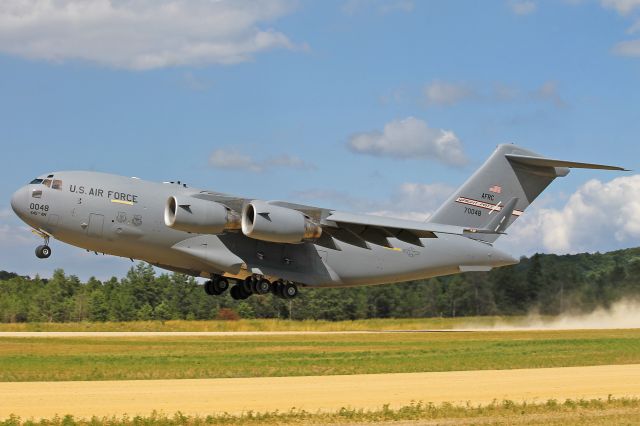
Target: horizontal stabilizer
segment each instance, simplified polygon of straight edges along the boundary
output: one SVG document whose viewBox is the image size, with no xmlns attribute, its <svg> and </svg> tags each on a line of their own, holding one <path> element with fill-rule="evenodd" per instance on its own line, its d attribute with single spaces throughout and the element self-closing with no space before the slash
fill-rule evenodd
<svg viewBox="0 0 640 426">
<path fill-rule="evenodd" d="M 621 167 L 597 164 L 568 161 L 551 159 L 547 158 L 523 155 L 515 154 L 505 154 L 505 156 L 509 161 L 526 165 L 540 167 L 563 167 L 572 168 L 597 169 L 623 171 L 630 171 Z"/>
</svg>

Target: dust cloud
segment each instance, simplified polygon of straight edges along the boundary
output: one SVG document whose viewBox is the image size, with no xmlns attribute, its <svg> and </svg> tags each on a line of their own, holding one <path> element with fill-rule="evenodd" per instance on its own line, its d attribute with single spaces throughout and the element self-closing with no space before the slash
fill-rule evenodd
<svg viewBox="0 0 640 426">
<path fill-rule="evenodd" d="M 470 324 L 461 328 L 468 330 L 501 330 L 505 331 L 512 330 L 567 330 L 590 329 L 625 329 L 640 328 L 640 299 L 621 299 L 607 308 L 600 307 L 589 313 L 568 312 L 557 316 L 543 316 L 536 313 L 532 313 L 523 318 L 511 321 L 507 320 L 499 320 L 491 325 L 477 325 Z"/>
</svg>

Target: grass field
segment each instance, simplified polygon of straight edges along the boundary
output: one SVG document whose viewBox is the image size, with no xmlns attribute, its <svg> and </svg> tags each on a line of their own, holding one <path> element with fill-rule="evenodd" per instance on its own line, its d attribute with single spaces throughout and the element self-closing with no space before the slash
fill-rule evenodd
<svg viewBox="0 0 640 426">
<path fill-rule="evenodd" d="M 541 425 L 588 425 L 637 424 L 640 420 L 640 400 L 634 398 L 604 399 L 555 401 L 551 400 L 541 403 L 517 403 L 507 400 L 482 406 L 463 406 L 448 404 L 435 405 L 431 404 L 415 403 L 396 409 L 391 409 L 385 406 L 377 410 L 358 410 L 345 408 L 333 413 L 313 413 L 297 410 L 285 412 L 255 413 L 251 412 L 238 415 L 221 414 L 206 416 L 190 416 L 179 413 L 173 415 L 157 414 L 147 417 L 116 417 L 83 419 L 66 416 L 36 421 L 24 420 L 16 417 L 0 420 L 0 426 L 153 426 L 157 425 L 168 426 L 242 425 L 319 424 L 392 424 L 396 425 L 425 424 L 469 425 L 473 424 L 492 425 L 536 424 Z"/>
<path fill-rule="evenodd" d="M 62 331 L 66 332 L 85 331 L 132 331 L 136 332 L 157 331 L 167 332 L 178 331 L 214 331 L 339 331 L 400 330 L 423 330 L 490 327 L 497 324 L 518 326 L 525 323 L 526 318 L 517 316 L 509 317 L 484 317 L 438 318 L 399 319 L 372 319 L 349 321 L 317 321 L 313 320 L 295 321 L 272 319 L 263 319 L 231 321 L 189 321 L 179 320 L 163 321 L 95 322 L 48 323 L 0 323 L 0 331 Z"/>
<path fill-rule="evenodd" d="M 640 330 L 594 330 L 590 331 L 456 332 L 358 334 L 346 335 L 289 335 L 196 337 L 22 338 L 0 337 L 0 381 L 39 381 L 155 379 L 322 375 L 528 368 L 640 363 Z"/>
</svg>

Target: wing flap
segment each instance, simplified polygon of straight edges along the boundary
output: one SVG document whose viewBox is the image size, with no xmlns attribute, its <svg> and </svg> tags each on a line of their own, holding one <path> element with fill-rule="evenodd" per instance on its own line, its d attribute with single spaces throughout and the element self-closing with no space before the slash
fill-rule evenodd
<svg viewBox="0 0 640 426">
<path fill-rule="evenodd" d="M 379 245 L 384 247 L 393 248 L 388 238 L 395 238 L 406 243 L 422 247 L 423 245 L 422 238 L 437 238 L 438 233 L 461 235 L 466 235 L 472 233 L 490 233 L 489 229 L 474 229 L 428 222 L 419 222 L 394 218 L 338 212 L 332 212 L 323 223 L 323 230 L 329 233 L 335 238 L 344 242 L 366 248 L 368 243 Z"/>
</svg>

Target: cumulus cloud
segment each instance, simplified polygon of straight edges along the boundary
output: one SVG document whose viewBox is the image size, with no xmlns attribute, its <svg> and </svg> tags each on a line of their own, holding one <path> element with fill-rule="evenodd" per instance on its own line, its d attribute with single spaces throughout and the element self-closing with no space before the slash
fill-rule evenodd
<svg viewBox="0 0 640 426">
<path fill-rule="evenodd" d="M 553 81 L 547 81 L 541 86 L 532 93 L 533 97 L 544 101 L 548 101 L 552 103 L 558 107 L 563 107 L 567 105 L 563 98 L 560 95 L 558 91 L 557 83 Z"/>
<path fill-rule="evenodd" d="M 600 2 L 603 7 L 617 11 L 619 15 L 626 16 L 630 16 L 636 9 L 640 8 L 640 0 L 601 0 Z M 640 39 L 634 39 L 632 40 L 627 40 L 616 43 L 611 50 L 612 53 L 619 56 L 634 57 L 640 57 Z M 636 32 L 640 29 L 640 20 L 636 20 L 636 22 L 628 29 L 627 33 L 632 34 Z"/>
<path fill-rule="evenodd" d="M 0 247 L 14 247 L 17 245 L 33 244 L 35 240 L 32 238 L 30 238 L 31 235 L 28 228 L 24 227 L 16 226 L 4 223 L 0 223 Z"/>
<path fill-rule="evenodd" d="M 620 14 L 623 15 L 627 15 L 631 13 L 635 8 L 640 7 L 640 0 L 601 0 L 602 7 L 614 9 Z"/>
<path fill-rule="evenodd" d="M 512 12 L 517 15 L 527 15 L 532 13 L 536 10 L 537 6 L 535 2 L 527 0 L 523 1 L 514 1 L 512 0 L 507 3 Z"/>
<path fill-rule="evenodd" d="M 386 200 L 375 200 L 354 196 L 346 192 L 333 189 L 315 189 L 293 193 L 294 198 L 310 204 L 326 207 L 335 207 L 336 203 L 340 207 L 356 212 L 418 221 L 424 221 L 442 204 L 455 188 L 443 183 L 428 184 L 407 182 L 398 186 Z M 324 206 L 325 201 L 331 205 Z"/>
<path fill-rule="evenodd" d="M 507 102 L 547 102 L 551 103 L 557 107 L 565 107 L 567 104 L 560 94 L 557 82 L 550 80 L 542 83 L 539 87 L 528 90 L 502 83 L 496 83 L 492 85 L 471 85 L 467 83 L 439 81 L 435 81 L 427 85 L 424 90 L 425 99 L 428 106 L 451 106 L 466 101 L 473 101 L 494 102 L 498 103 Z"/>
<path fill-rule="evenodd" d="M 3 0 L 0 4 L 0 52 L 29 58 L 55 61 L 82 60 L 118 68 L 142 70 L 172 66 L 203 64 L 230 64 L 247 61 L 259 52 L 279 48 L 296 48 L 286 35 L 268 26 L 270 22 L 291 12 L 293 5 L 290 0 L 264 0 L 257 2 L 246 0 L 220 1 L 196 0 L 185 1 L 177 0 Z"/>
<path fill-rule="evenodd" d="M 381 14 L 385 14 L 397 11 L 404 12 L 411 12 L 414 8 L 414 0 L 348 0 L 343 3 L 342 8 L 343 13 L 350 15 L 354 15 L 362 11 L 374 9 Z"/>
<path fill-rule="evenodd" d="M 34 241 L 33 236 L 30 231 L 30 228 L 24 225 L 20 224 L 18 219 L 10 208 L 0 208 L 0 247 L 5 247 L 9 248 L 17 245 L 32 244 Z"/>
<path fill-rule="evenodd" d="M 451 130 L 436 129 L 429 127 L 425 121 L 412 117 L 390 122 L 385 125 L 382 132 L 378 131 L 365 132 L 352 135 L 347 144 L 349 149 L 354 152 L 378 156 L 383 156 L 402 159 L 419 157 L 431 159 L 446 164 L 454 166 L 460 166 L 467 163 L 467 159 L 463 151 L 462 143 Z"/>
<path fill-rule="evenodd" d="M 468 99 L 476 97 L 475 91 L 468 85 L 464 83 L 459 83 L 438 81 L 434 81 L 425 87 L 424 92 L 428 104 L 435 105 L 449 106 Z"/>
<path fill-rule="evenodd" d="M 438 208 L 455 189 L 455 187 L 442 183 L 427 184 L 421 183 L 403 183 L 398 189 L 397 193 L 393 197 L 393 205 L 402 210 L 408 210 L 433 211 Z"/>
<path fill-rule="evenodd" d="M 235 150 L 221 149 L 217 149 L 211 155 L 209 159 L 209 164 L 214 167 L 228 169 L 239 169 L 246 170 L 257 173 L 263 172 L 270 169 L 282 168 L 305 169 L 315 169 L 315 165 L 307 162 L 295 156 L 291 156 L 287 154 L 283 154 L 275 157 L 271 157 L 264 160 L 257 160 L 247 154 Z"/>
<path fill-rule="evenodd" d="M 571 253 L 587 251 L 614 249 L 622 245 L 638 245 L 640 241 L 640 175 L 619 178 L 606 182 L 595 180 L 588 181 L 569 197 L 565 205 L 560 208 L 531 208 L 508 231 L 509 235 L 504 237 L 506 245 L 513 245 L 514 249 L 530 252 L 541 250 L 557 253 Z"/>
<path fill-rule="evenodd" d="M 368 213 L 377 215 L 404 219 L 418 221 L 426 221 L 431 215 L 446 199 L 456 188 L 449 185 L 441 183 L 430 184 L 416 183 L 402 183 L 397 189 L 389 201 L 380 206 L 377 210 L 369 211 Z"/>
<path fill-rule="evenodd" d="M 615 45 L 612 50 L 614 54 L 621 56 L 636 57 L 640 56 L 640 39 L 633 40 L 629 40 L 620 42 Z"/>
<path fill-rule="evenodd" d="M 209 90 L 213 84 L 209 81 L 205 79 L 198 77 L 191 72 L 185 72 L 182 77 L 182 83 L 184 87 L 190 90 L 198 92 L 203 92 Z"/>
</svg>

